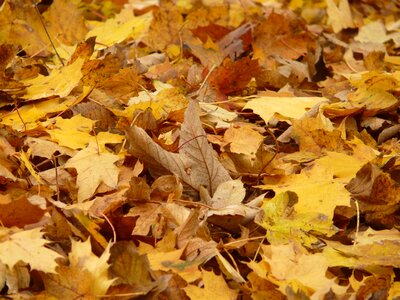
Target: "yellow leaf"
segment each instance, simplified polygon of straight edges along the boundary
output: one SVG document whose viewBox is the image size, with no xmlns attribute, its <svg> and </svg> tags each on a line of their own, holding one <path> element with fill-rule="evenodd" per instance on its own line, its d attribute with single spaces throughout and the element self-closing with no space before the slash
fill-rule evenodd
<svg viewBox="0 0 400 300">
<path fill-rule="evenodd" d="M 23 106 L 12 112 L 5 115 L 2 119 L 1 124 L 11 126 L 15 130 L 21 131 L 22 130 L 31 130 L 36 128 L 39 126 L 36 122 L 40 119 L 51 113 L 60 112 L 68 109 L 71 105 L 79 103 L 82 100 L 90 93 L 90 88 L 84 88 L 82 94 L 77 98 L 73 98 L 71 97 L 63 101 L 58 98 L 48 100 L 37 103 L 28 104 Z"/>
<path fill-rule="evenodd" d="M 340 0 L 339 5 L 336 5 L 334 0 L 326 0 L 327 4 L 327 8 L 328 22 L 332 27 L 334 32 L 337 33 L 346 28 L 353 28 L 354 26 L 353 19 L 351 14 L 351 10 L 349 5 L 348 0 Z"/>
<path fill-rule="evenodd" d="M 222 276 L 215 275 L 213 271 L 207 272 L 209 271 L 202 270 L 203 278 L 203 282 L 204 286 L 203 288 L 193 285 L 189 285 L 183 289 L 191 300 L 215 299 L 222 300 L 233 300 L 237 299 L 238 291 L 230 289 L 226 283 Z"/>
<path fill-rule="evenodd" d="M 64 146 L 68 147 L 72 149 L 79 149 L 83 148 L 88 144 L 92 137 L 89 133 L 92 130 L 93 126 L 96 121 L 86 118 L 80 115 L 76 115 L 69 119 L 64 119 L 57 116 L 55 125 L 58 129 L 47 130 L 53 140 L 57 142 L 60 146 Z"/>
<path fill-rule="evenodd" d="M 158 81 L 154 81 L 154 85 L 157 91 L 153 92 L 141 91 L 137 97 L 131 97 L 128 103 L 129 106 L 123 111 L 114 109 L 112 112 L 118 116 L 123 116 L 129 119 L 131 119 L 137 109 L 144 110 L 151 107 L 153 115 L 156 119 L 160 119 L 161 117 L 165 116 L 170 112 L 186 108 L 188 104 L 188 100 L 184 96 L 179 89 L 167 84 Z"/>
<path fill-rule="evenodd" d="M 99 233 L 100 227 L 96 222 L 96 219 L 93 220 L 80 211 L 75 209 L 72 213 L 74 216 L 82 225 L 91 235 L 104 249 L 107 247 L 108 243 L 106 239 Z"/>
<path fill-rule="evenodd" d="M 26 94 L 22 97 L 25 99 L 34 100 L 47 97 L 54 96 L 58 96 L 63 97 L 68 96 L 72 89 L 77 86 L 82 77 L 81 68 L 83 66 L 84 60 L 83 58 L 78 58 L 75 62 L 70 65 L 64 66 L 60 68 L 54 70 L 47 76 L 40 75 L 33 79 L 25 80 L 24 83 L 30 86 L 26 90 Z"/>
<path fill-rule="evenodd" d="M 264 139 L 264 137 L 250 126 L 243 126 L 238 128 L 232 127 L 226 130 L 224 136 L 224 141 L 229 144 L 229 150 L 234 153 L 243 154 L 248 155 L 255 159 L 256 153 Z"/>
<path fill-rule="evenodd" d="M 285 192 L 276 195 L 273 199 L 266 201 L 263 205 L 264 214 L 262 222 L 259 224 L 267 230 L 267 234 L 266 236 L 269 242 L 274 245 L 287 243 L 292 240 L 295 240 L 308 247 L 318 246 L 319 241 L 315 234 L 320 235 L 331 236 L 337 232 L 337 230 L 333 224 L 332 220 L 323 215 L 313 211 L 298 213 L 296 210 L 296 197 L 293 193 Z"/>
<path fill-rule="evenodd" d="M 340 286 L 335 282 L 335 278 L 327 278 L 326 273 L 329 266 L 327 259 L 320 253 L 309 254 L 304 248 L 300 247 L 293 243 L 283 245 L 271 245 L 262 247 L 263 251 L 266 255 L 262 257 L 270 266 L 270 275 L 267 275 L 272 282 L 279 285 L 282 292 L 288 293 L 287 285 L 291 286 L 293 291 L 300 289 L 308 297 L 312 296 L 312 299 L 322 299 L 324 295 L 331 290 L 338 295 L 342 295 L 347 291 L 347 286 Z"/>
<path fill-rule="evenodd" d="M 93 290 L 95 290 L 97 295 L 103 295 L 107 290 L 113 281 L 108 279 L 108 270 L 109 266 L 107 262 L 109 258 L 110 254 L 110 243 L 100 257 L 98 257 L 92 252 L 91 248 L 91 244 L 89 238 L 84 242 L 82 242 L 71 240 L 71 251 L 69 254 L 69 258 L 70 266 L 89 271 L 89 272 L 94 278 Z"/>
<path fill-rule="evenodd" d="M 14 233 L 9 229 L 3 227 L 0 230 L 0 235 L 2 238 L 2 242 L 0 242 L 0 261 L 5 264 L 7 264 L 11 270 L 17 262 L 22 261 L 29 264 L 31 268 L 37 270 L 49 273 L 54 273 L 57 266 L 56 259 L 62 257 L 59 254 L 45 247 L 45 246 L 48 241 L 42 238 L 43 234 L 40 227 L 38 228 L 16 232 Z"/>
<path fill-rule="evenodd" d="M 328 246 L 324 249 L 323 253 L 329 262 L 330 266 L 343 266 L 353 268 L 358 268 L 367 270 L 374 266 L 390 266 L 398 268 L 400 265 L 400 258 L 399 254 L 400 250 L 400 234 L 396 229 L 375 231 L 376 230 L 368 229 L 365 231 L 360 233 L 354 241 L 356 243 L 352 245 L 346 245 L 336 242 L 328 242 Z"/>
<path fill-rule="evenodd" d="M 384 43 L 391 39 L 391 36 L 387 35 L 386 32 L 385 26 L 382 22 L 382 21 L 379 20 L 377 21 L 372 22 L 360 27 L 357 35 L 354 39 L 359 42 L 364 43 Z"/>
<path fill-rule="evenodd" d="M 114 280 L 108 278 L 108 271 L 109 265 L 107 262 L 110 256 L 110 246 L 107 247 L 99 258 L 92 251 L 90 241 L 88 238 L 85 242 L 71 241 L 71 251 L 68 256 L 69 260 L 69 266 L 62 265 L 57 268 L 57 274 L 49 274 L 43 277 L 46 288 L 46 293 L 58 299 L 74 299 L 78 298 L 87 299 L 98 299 L 107 293 L 108 288 L 110 287 Z"/>
<path fill-rule="evenodd" d="M 32 176 L 36 179 L 38 183 L 42 184 L 44 183 L 40 176 L 39 175 L 34 169 L 32 165 L 29 160 L 30 152 L 31 151 L 29 148 L 28 153 L 26 153 L 22 150 L 21 150 L 19 158 L 20 160 L 28 170 Z"/>
<path fill-rule="evenodd" d="M 138 41 L 146 34 L 152 20 L 152 13 L 150 12 L 137 17 L 134 15 L 132 10 L 126 9 L 120 12 L 115 18 L 108 19 L 104 22 L 97 22 L 96 24 L 92 22 L 92 25 L 97 25 L 86 34 L 86 39 L 90 37 L 96 36 L 96 49 L 102 49 L 123 41 L 128 38 L 132 38 Z"/>
<path fill-rule="evenodd" d="M 113 164 L 120 159 L 118 156 L 111 153 L 98 153 L 97 145 L 91 142 L 88 147 L 78 152 L 75 156 L 68 160 L 64 167 L 67 168 L 75 168 L 78 174 L 77 178 L 78 192 L 78 202 L 81 202 L 93 196 L 98 186 L 102 183 L 104 183 L 113 188 L 117 187 L 118 180 L 119 168 Z"/>
<path fill-rule="evenodd" d="M 332 170 L 327 170 L 320 166 L 321 167 L 316 166 L 310 170 L 304 171 L 304 170 L 299 174 L 295 174 L 287 176 L 280 182 L 277 184 L 260 186 L 264 189 L 273 189 L 277 194 L 282 192 L 291 191 L 296 193 L 298 197 L 298 202 L 296 205 L 296 211 L 299 213 L 309 213 L 317 210 L 321 214 L 327 216 L 330 221 L 332 219 L 336 206 L 350 206 L 350 194 L 344 187 L 345 183 L 335 179 Z M 335 161 L 331 163 L 333 164 L 339 163 Z"/>
<path fill-rule="evenodd" d="M 267 124 L 276 112 L 277 113 L 285 117 L 298 119 L 309 109 L 315 105 L 319 103 L 328 101 L 328 99 L 321 97 L 258 97 L 252 100 L 251 100 L 245 105 L 244 109 L 252 109 L 254 113 L 260 115 Z"/>
</svg>

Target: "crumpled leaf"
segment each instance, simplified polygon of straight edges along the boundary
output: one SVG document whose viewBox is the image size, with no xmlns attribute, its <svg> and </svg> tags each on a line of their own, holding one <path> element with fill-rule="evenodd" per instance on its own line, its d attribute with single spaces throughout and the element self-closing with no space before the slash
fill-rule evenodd
<svg viewBox="0 0 400 300">
<path fill-rule="evenodd" d="M 153 282 L 148 261 L 145 255 L 140 255 L 132 242 L 122 241 L 111 246 L 110 269 L 111 273 L 120 278 L 124 282 L 134 287 L 136 291 L 144 294 L 153 288 Z"/>
<path fill-rule="evenodd" d="M 22 261 L 29 264 L 32 269 L 49 273 L 54 273 L 57 266 L 56 259 L 63 257 L 56 252 L 45 247 L 48 242 L 47 240 L 43 239 L 43 233 L 41 232 L 41 228 L 37 228 L 21 231 L 17 231 L 2 227 L 0 231 L 1 240 L 0 245 L 0 261 L 5 264 L 11 269 L 20 261 Z"/>
<path fill-rule="evenodd" d="M 229 174 L 220 163 L 214 154 L 214 151 L 208 143 L 204 130 L 201 125 L 198 112 L 199 108 L 197 102 L 192 100 L 187 109 L 185 115 L 185 120 L 181 128 L 180 145 L 180 149 L 178 154 L 169 152 L 163 149 L 150 138 L 144 130 L 136 126 L 131 127 L 127 132 L 127 138 L 129 143 L 129 147 L 128 151 L 133 155 L 139 158 L 154 172 L 160 174 L 173 173 L 192 188 L 198 191 L 202 185 L 206 187 L 209 193 L 213 194 L 219 184 L 230 179 Z"/>
</svg>

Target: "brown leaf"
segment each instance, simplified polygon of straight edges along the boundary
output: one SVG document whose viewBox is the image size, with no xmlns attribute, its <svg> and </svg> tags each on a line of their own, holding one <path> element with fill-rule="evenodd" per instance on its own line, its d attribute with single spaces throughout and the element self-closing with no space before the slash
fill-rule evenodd
<svg viewBox="0 0 400 300">
<path fill-rule="evenodd" d="M 315 41 L 311 34 L 307 30 L 305 22 L 300 18 L 288 11 L 283 14 L 281 14 L 271 11 L 266 20 L 259 24 L 254 30 L 254 40 L 253 44 L 254 52 L 254 57 L 259 59 L 264 63 L 274 55 L 278 55 L 288 59 L 296 59 L 306 54 L 309 47 L 315 46 Z"/>
<path fill-rule="evenodd" d="M 219 184 L 230 179 L 228 172 L 223 167 L 216 157 L 213 149 L 208 143 L 205 132 L 201 125 L 198 112 L 199 108 L 197 103 L 193 99 L 189 105 L 185 114 L 185 120 L 181 129 L 180 146 L 180 150 L 178 154 L 169 152 L 163 149 L 150 138 L 143 129 L 136 126 L 131 127 L 127 132 L 127 139 L 129 143 L 128 151 L 146 164 L 150 170 L 159 175 L 164 174 L 173 173 L 185 183 L 197 191 L 202 186 L 206 187 L 210 194 L 213 194 Z"/>
<path fill-rule="evenodd" d="M 232 60 L 228 59 L 225 60 L 222 66 L 217 69 L 211 74 L 209 79 L 210 85 L 218 90 L 222 93 L 226 95 L 232 93 L 242 91 L 247 85 L 250 82 L 251 78 L 256 76 L 260 72 L 260 68 L 256 60 L 251 60 L 247 55 L 245 58 L 238 60 L 234 62 Z"/>
<path fill-rule="evenodd" d="M 110 251 L 110 271 L 114 276 L 119 278 L 122 282 L 131 285 L 135 290 L 131 292 L 141 293 L 145 294 L 152 289 L 154 285 L 152 280 L 150 266 L 149 268 L 149 263 L 145 255 L 139 254 L 133 242 L 122 241 L 113 245 Z"/>
</svg>

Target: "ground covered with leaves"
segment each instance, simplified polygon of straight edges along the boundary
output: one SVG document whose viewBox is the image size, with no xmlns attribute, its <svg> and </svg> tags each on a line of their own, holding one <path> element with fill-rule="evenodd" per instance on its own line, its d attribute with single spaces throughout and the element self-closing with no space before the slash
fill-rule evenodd
<svg viewBox="0 0 400 300">
<path fill-rule="evenodd" d="M 400 54 L 400 11 L 398 1 L 343 0 L 239 1 L 177 0 L 173 1 L 97 0 L 65 0 L 43 1 L 0 0 L 0 289 L 2 295 L 13 298 L 66 299 L 371 299 L 400 298 L 400 145 L 399 140 Z"/>
</svg>

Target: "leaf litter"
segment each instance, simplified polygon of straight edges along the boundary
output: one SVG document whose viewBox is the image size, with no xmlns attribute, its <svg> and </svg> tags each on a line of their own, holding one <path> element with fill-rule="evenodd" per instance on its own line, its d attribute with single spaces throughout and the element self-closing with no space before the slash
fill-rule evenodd
<svg viewBox="0 0 400 300">
<path fill-rule="evenodd" d="M 394 1 L 204 1 L 137 1 L 133 0 L 91 1 L 38 1 L 34 3 L 6 0 L 0 2 L 0 220 L 0 290 L 3 297 L 50 299 L 135 299 L 203 299 L 210 296 L 219 299 L 395 299 L 400 297 L 399 270 L 400 266 L 399 129 L 399 9 Z"/>
</svg>

